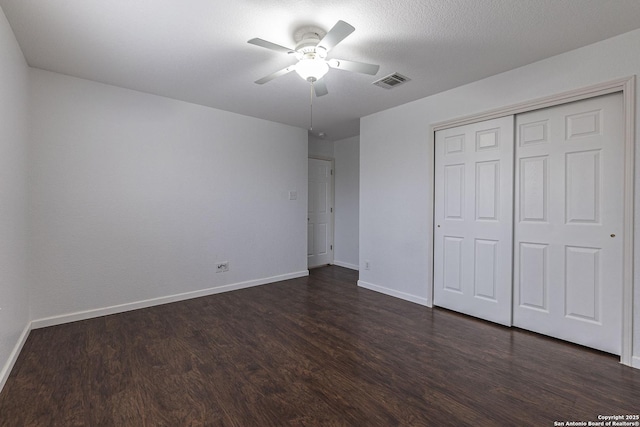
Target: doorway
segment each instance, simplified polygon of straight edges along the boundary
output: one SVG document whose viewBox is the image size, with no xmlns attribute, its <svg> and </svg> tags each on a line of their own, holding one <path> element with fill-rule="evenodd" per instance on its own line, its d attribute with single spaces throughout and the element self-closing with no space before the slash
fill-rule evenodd
<svg viewBox="0 0 640 427">
<path fill-rule="evenodd" d="M 436 162 L 434 228 L 434 304 L 504 324 L 517 326 L 616 354 L 622 355 L 624 273 L 625 185 L 626 181 L 623 95 L 617 93 L 518 114 L 502 118 L 505 127 L 515 122 L 514 132 L 499 126 L 493 120 L 444 129 L 436 132 Z M 502 129 L 501 137 L 485 137 Z M 515 162 L 506 145 L 515 148 Z M 487 157 L 486 150 L 494 152 L 494 157 Z M 512 228 L 513 238 L 507 237 Z"/>
<path fill-rule="evenodd" d="M 334 259 L 334 211 L 334 186 L 333 161 L 324 159 L 308 158 L 308 213 L 307 217 L 308 245 L 307 255 L 308 263 L 308 268 L 312 268 L 333 263 Z"/>
</svg>

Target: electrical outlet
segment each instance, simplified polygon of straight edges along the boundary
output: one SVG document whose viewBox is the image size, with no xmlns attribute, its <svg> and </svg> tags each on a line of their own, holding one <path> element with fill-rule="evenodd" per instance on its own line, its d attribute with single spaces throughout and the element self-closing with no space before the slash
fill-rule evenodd
<svg viewBox="0 0 640 427">
<path fill-rule="evenodd" d="M 227 261 L 223 261 L 225 262 L 221 262 L 217 263 L 216 268 L 216 273 L 226 272 L 229 271 L 229 262 Z"/>
<path fill-rule="evenodd" d="M 369 260 L 365 260 L 365 267 L 364 265 L 365 270 L 370 270 L 370 262 Z"/>
</svg>

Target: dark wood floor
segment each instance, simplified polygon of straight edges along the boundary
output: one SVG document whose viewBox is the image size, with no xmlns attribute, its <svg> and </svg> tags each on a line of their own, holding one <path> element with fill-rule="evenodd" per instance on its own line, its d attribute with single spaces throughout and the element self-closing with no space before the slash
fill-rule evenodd
<svg viewBox="0 0 640 427">
<path fill-rule="evenodd" d="M 620 365 L 616 357 L 522 331 L 505 328 L 443 310 L 427 308 L 356 287 L 357 273 L 338 266 L 312 270 L 308 277 L 121 314 L 32 331 L 0 397 L 0 426 L 12 426 L 341 426 L 452 425 L 465 426 L 553 426 L 555 421 L 596 421 L 598 415 L 640 413 L 640 371 Z"/>
</svg>

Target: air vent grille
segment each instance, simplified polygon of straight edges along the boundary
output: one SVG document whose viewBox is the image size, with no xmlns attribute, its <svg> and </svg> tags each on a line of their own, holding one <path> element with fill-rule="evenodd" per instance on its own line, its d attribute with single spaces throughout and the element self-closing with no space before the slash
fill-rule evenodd
<svg viewBox="0 0 640 427">
<path fill-rule="evenodd" d="M 378 80 L 372 83 L 375 85 L 387 89 L 391 89 L 398 86 L 403 84 L 411 80 L 411 79 L 405 76 L 398 73 L 393 73 Z"/>
</svg>

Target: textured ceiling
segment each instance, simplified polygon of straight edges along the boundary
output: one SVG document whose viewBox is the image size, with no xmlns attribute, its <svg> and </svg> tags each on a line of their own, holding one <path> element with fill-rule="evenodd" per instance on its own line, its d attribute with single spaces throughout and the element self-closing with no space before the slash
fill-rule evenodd
<svg viewBox="0 0 640 427">
<path fill-rule="evenodd" d="M 253 84 L 255 80 L 295 62 L 292 57 L 248 44 L 247 40 L 257 37 L 288 47 L 294 47 L 293 35 L 300 26 L 315 25 L 328 30 L 341 18 L 357 29 L 330 53 L 329 57 L 381 64 L 376 77 L 333 69 L 324 77 L 330 94 L 314 100 L 314 131 L 326 132 L 328 139 L 335 140 L 359 134 L 360 117 L 436 93 L 635 29 L 640 27 L 640 0 L 366 0 L 235 0 L 231 1 L 209 0 L 0 0 L 0 4 L 8 19 L 30 66 L 305 128 L 309 128 L 309 84 L 292 73 L 263 85 Z M 396 71 L 411 78 L 411 82 L 390 91 L 371 85 L 374 80 Z"/>
</svg>

